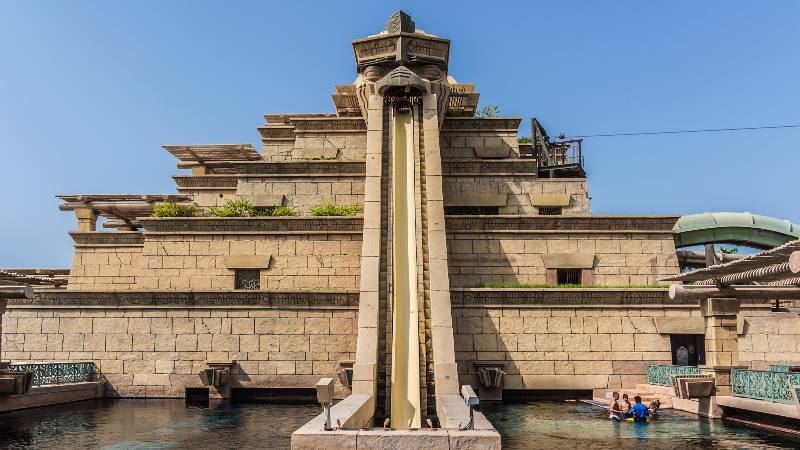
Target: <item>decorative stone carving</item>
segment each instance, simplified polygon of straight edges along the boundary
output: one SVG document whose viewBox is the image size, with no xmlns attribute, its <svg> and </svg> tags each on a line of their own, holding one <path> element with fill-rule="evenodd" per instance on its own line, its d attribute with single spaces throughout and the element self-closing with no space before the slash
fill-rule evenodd
<svg viewBox="0 0 800 450">
<path fill-rule="evenodd" d="M 141 222 L 146 231 L 154 233 L 168 233 L 172 234 L 195 233 L 220 234 L 231 233 L 244 233 L 249 234 L 254 232 L 284 234 L 341 233 L 362 233 L 363 219 L 359 217 L 335 217 L 323 218 L 301 217 L 271 217 L 229 218 L 195 217 L 197 218 L 142 218 Z"/>
<path fill-rule="evenodd" d="M 144 235 L 139 232 L 118 232 L 114 233 L 104 232 L 69 232 L 76 246 L 88 247 L 95 246 L 111 246 L 115 247 L 130 246 L 143 246 L 144 242 Z"/>
<path fill-rule="evenodd" d="M 104 306 L 111 307 L 130 306 L 153 307 L 211 307 L 216 306 L 225 307 L 236 306 L 298 308 L 358 307 L 359 292 L 335 292 L 313 291 L 298 292 L 278 291 L 165 291 L 158 292 L 130 291 L 105 292 L 52 290 L 52 291 L 37 291 L 32 299 L 18 299 L 9 301 L 9 306 L 36 306 L 45 308 L 63 306 Z"/>
<path fill-rule="evenodd" d="M 385 76 L 376 82 L 376 88 L 379 94 L 385 95 L 389 89 L 396 87 L 400 88 L 411 87 L 416 88 L 423 95 L 429 93 L 428 85 L 423 78 L 404 66 L 399 66 L 390 72 Z"/>
<path fill-rule="evenodd" d="M 407 33 L 412 33 L 416 31 L 415 23 L 408 14 L 401 10 L 399 10 L 393 14 L 386 23 L 386 31 L 389 33 L 398 33 L 402 32 Z"/>
<path fill-rule="evenodd" d="M 584 231 L 655 232 L 672 233 L 672 229 L 678 218 L 673 216 L 628 217 L 622 216 L 533 216 L 513 217 L 481 216 L 465 217 L 451 216 L 446 218 L 448 232 L 505 231 L 520 231 L 567 230 Z"/>
</svg>

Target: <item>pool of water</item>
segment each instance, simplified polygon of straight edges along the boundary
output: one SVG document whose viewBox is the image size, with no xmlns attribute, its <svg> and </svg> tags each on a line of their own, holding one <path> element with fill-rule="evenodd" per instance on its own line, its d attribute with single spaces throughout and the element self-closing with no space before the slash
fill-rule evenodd
<svg viewBox="0 0 800 450">
<path fill-rule="evenodd" d="M 189 406 L 182 400 L 171 399 L 125 400 L 106 399 L 86 401 L 19 411 L 0 415 L 0 448 L 105 448 L 109 449 L 212 448 L 254 448 L 289 449 L 291 432 L 321 412 L 316 405 L 291 405 L 212 403 L 207 406 Z"/>
<path fill-rule="evenodd" d="M 211 448 L 252 448 L 289 449 L 291 433 L 320 412 L 317 405 L 295 405 L 212 403 L 208 406 L 192 406 L 176 399 L 122 400 L 105 399 L 87 401 L 0 414 L 0 448 L 106 448 L 110 449 Z M 664 411 L 660 418 L 648 424 L 621 423 L 608 421 L 605 413 L 594 407 L 582 403 L 540 401 L 514 404 L 484 404 L 482 408 L 503 435 L 503 449 L 559 448 L 568 450 L 590 448 L 594 450 L 613 448 L 681 449 L 798 448 L 798 440 L 791 436 L 749 429 L 719 420 L 699 419 L 692 415 L 670 410 Z"/>
<path fill-rule="evenodd" d="M 607 419 L 607 412 L 593 406 L 583 403 L 556 401 L 540 401 L 524 403 L 484 404 L 481 408 L 502 435 L 504 449 L 539 449 L 543 448 L 574 449 L 632 449 L 636 448 L 657 449 L 687 449 L 800 448 L 800 442 L 796 437 L 742 427 L 720 419 L 706 419 L 674 410 L 662 410 L 658 418 L 647 423 L 615 422 Z"/>
</svg>

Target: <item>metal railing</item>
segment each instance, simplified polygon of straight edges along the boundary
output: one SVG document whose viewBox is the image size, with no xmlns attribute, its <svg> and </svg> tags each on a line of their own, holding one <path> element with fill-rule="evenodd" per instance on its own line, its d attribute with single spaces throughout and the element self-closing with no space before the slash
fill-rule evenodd
<svg viewBox="0 0 800 450">
<path fill-rule="evenodd" d="M 737 369 L 732 369 L 731 374 L 732 394 L 736 397 L 741 397 L 768 401 L 772 402 L 790 404 L 794 403 L 792 392 L 793 388 L 800 385 L 800 373 L 791 373 L 787 372 Z"/>
<path fill-rule="evenodd" d="M 786 373 L 791 372 L 797 372 L 799 368 L 800 370 L 800 365 L 769 365 L 768 367 L 768 371 L 775 372 L 782 372 Z"/>
<path fill-rule="evenodd" d="M 33 380 L 32 385 L 37 386 L 63 384 L 94 381 L 94 364 L 91 362 L 34 362 L 30 363 L 13 363 L 9 365 L 9 372 L 16 373 L 33 372 Z"/>
<path fill-rule="evenodd" d="M 647 380 L 648 384 L 672 387 L 671 377 L 678 375 L 697 375 L 701 373 L 700 369 L 695 366 L 667 365 L 648 365 L 647 372 Z"/>
</svg>

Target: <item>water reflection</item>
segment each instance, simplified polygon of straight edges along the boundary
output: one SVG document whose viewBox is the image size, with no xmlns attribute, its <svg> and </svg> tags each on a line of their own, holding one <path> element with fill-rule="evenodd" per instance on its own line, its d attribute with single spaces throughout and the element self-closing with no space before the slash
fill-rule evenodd
<svg viewBox="0 0 800 450">
<path fill-rule="evenodd" d="M 607 419 L 607 413 L 589 405 L 581 403 L 541 401 L 528 403 L 506 404 L 485 404 L 482 408 L 503 436 L 503 449 L 532 449 L 557 448 L 580 449 L 638 448 L 657 449 L 703 449 L 712 448 L 727 449 L 750 448 L 797 448 L 797 441 L 790 436 L 745 428 L 719 420 L 704 419 L 674 410 L 663 410 L 659 418 L 649 423 L 614 422 Z"/>
<path fill-rule="evenodd" d="M 81 402 L 14 412 L 0 416 L 0 447 L 7 448 L 43 447 L 58 448 L 158 449 L 163 448 L 289 448 L 291 433 L 320 412 L 317 406 L 309 405 L 233 404 L 226 402 L 210 403 L 207 407 L 188 405 L 181 400 L 167 399 L 143 400 L 119 400 L 107 399 Z"/>
</svg>

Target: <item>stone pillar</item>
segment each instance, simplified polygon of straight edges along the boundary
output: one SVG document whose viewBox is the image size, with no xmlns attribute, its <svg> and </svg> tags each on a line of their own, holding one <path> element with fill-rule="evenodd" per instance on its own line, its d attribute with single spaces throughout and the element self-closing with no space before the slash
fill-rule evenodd
<svg viewBox="0 0 800 450">
<path fill-rule="evenodd" d="M 706 365 L 702 369 L 715 377 L 716 395 L 731 395 L 730 372 L 732 368 L 738 368 L 738 347 L 737 318 L 741 302 L 736 298 L 707 298 L 700 301 L 701 310 L 705 323 L 705 343 Z"/>
<path fill-rule="evenodd" d="M 380 351 L 378 347 L 379 337 L 379 289 L 381 246 L 381 189 L 383 130 L 383 96 L 371 95 L 369 99 L 366 163 L 364 219 L 361 260 L 360 297 L 359 303 L 357 344 L 352 389 L 354 395 L 368 395 L 372 400 L 371 416 L 374 411 L 374 403 L 377 393 L 377 368 Z M 358 426 L 364 423 L 364 418 L 359 418 Z"/>
<path fill-rule="evenodd" d="M 2 318 L 6 308 L 7 303 L 7 299 L 0 299 L 0 355 L 2 355 Z M 0 373 L 8 369 L 8 362 L 3 362 L 0 357 Z"/>
<path fill-rule="evenodd" d="M 78 222 L 77 227 L 77 232 L 91 232 L 96 231 L 96 223 L 98 217 L 96 211 L 90 208 L 76 208 L 74 211 Z"/>
</svg>

